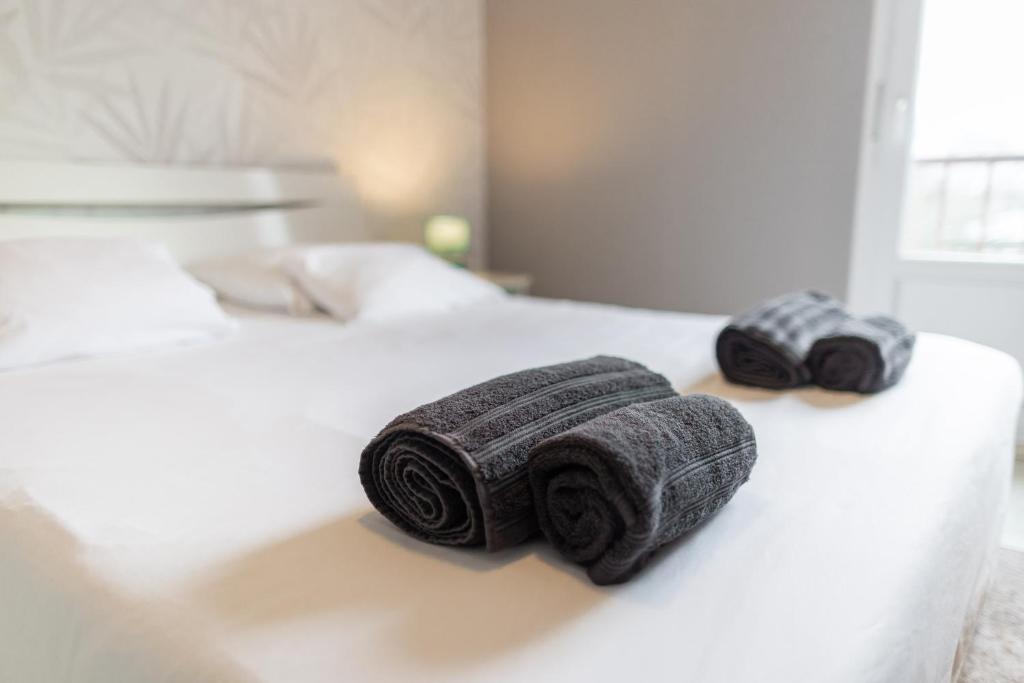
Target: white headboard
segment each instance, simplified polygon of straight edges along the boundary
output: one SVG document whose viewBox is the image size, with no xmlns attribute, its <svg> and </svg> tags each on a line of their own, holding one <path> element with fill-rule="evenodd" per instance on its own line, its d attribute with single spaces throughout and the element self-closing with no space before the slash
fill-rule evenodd
<svg viewBox="0 0 1024 683">
<path fill-rule="evenodd" d="M 329 167 L 304 170 L 260 168 L 215 168 L 31 162 L 0 162 L 0 239 L 64 235 L 89 236 L 136 236 L 163 241 L 182 263 L 259 246 L 276 246 L 295 242 L 357 240 L 369 238 L 359 204 L 342 176 Z"/>
</svg>

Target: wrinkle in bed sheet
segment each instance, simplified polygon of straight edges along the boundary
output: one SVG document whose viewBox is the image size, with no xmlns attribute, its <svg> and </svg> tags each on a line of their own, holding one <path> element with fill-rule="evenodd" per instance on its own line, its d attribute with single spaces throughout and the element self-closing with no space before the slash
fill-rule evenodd
<svg viewBox="0 0 1024 683">
<path fill-rule="evenodd" d="M 0 558 L 5 598 L 32 612 L 31 630 L 19 631 L 17 611 L 0 610 L 0 655 L 25 642 L 64 642 L 49 670 L 38 660 L 13 659 L 25 674 L 44 670 L 48 683 L 224 680 L 233 683 L 333 683 L 337 681 L 669 680 L 861 683 L 945 680 L 975 578 L 1001 519 L 1020 387 L 1019 369 L 1007 356 L 960 340 L 923 334 L 903 382 L 883 395 L 853 400 L 813 388 L 781 394 L 728 386 L 716 377 L 711 347 L 722 319 L 520 299 L 406 325 L 352 325 L 264 316 L 247 317 L 236 340 L 208 347 L 90 361 L 7 375 L 0 384 L 0 402 L 9 416 L 0 463 L 0 521 L 40 513 L 65 541 L 52 553 L 47 534 L 2 532 Z M 679 391 L 695 386 L 734 401 L 756 430 L 761 457 L 752 478 L 713 521 L 675 543 L 630 584 L 602 590 L 538 542 L 489 556 L 477 551 L 434 547 L 411 540 L 389 526 L 367 505 L 356 475 L 359 452 L 376 430 L 395 414 L 498 374 L 600 353 L 628 356 L 667 376 Z M 136 629 L 131 640 L 111 637 L 124 621 L 159 626 Z M 25 570 L 43 556 L 47 572 Z"/>
</svg>

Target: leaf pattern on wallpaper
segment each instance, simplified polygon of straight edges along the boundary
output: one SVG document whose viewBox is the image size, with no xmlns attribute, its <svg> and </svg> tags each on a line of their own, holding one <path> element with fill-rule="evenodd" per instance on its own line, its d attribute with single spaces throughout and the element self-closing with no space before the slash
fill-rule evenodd
<svg viewBox="0 0 1024 683">
<path fill-rule="evenodd" d="M 323 33 L 330 25 L 324 21 L 324 11 L 316 14 L 308 4 L 227 0 L 212 0 L 198 5 L 182 5 L 168 15 L 183 28 L 185 48 L 231 70 L 252 86 L 264 89 L 267 94 L 283 99 L 296 99 L 303 103 L 313 101 L 336 82 L 341 66 L 331 51 L 324 49 L 328 39 Z"/>
<path fill-rule="evenodd" d="M 430 33 L 436 41 L 430 62 L 430 73 L 435 82 L 449 88 L 470 116 L 482 116 L 482 73 L 478 70 L 461 68 L 466 64 L 482 63 L 484 47 L 482 40 L 484 30 L 481 16 L 464 3 L 442 3 L 442 7 L 432 16 Z"/>
<path fill-rule="evenodd" d="M 19 19 L 17 8 L 0 6 L 0 114 L 9 109 L 20 90 L 24 89 L 28 76 L 28 68 L 13 36 L 15 24 Z"/>
<path fill-rule="evenodd" d="M 432 7 L 430 3 L 425 3 L 418 0 L 358 0 L 360 5 L 371 15 L 392 30 L 401 32 L 405 37 L 417 31 L 417 27 L 423 25 L 430 11 L 436 11 L 436 7 Z"/>
<path fill-rule="evenodd" d="M 367 115 L 376 119 L 375 128 L 413 125 L 417 97 L 428 94 L 433 117 L 449 117 L 448 129 L 468 131 L 465 140 L 450 140 L 451 156 L 465 156 L 470 166 L 480 153 L 480 54 L 482 0 L 0 0 L 0 156 L 118 161 L 226 164 L 314 162 L 329 157 L 350 158 Z M 393 94 L 402 102 L 398 108 L 387 104 Z"/>
<path fill-rule="evenodd" d="M 464 2 L 445 2 L 425 3 L 414 0 L 359 0 L 385 31 L 401 36 L 400 44 L 408 59 L 408 65 L 435 87 L 445 91 L 467 116 L 480 116 L 482 101 L 481 75 L 479 69 L 466 69 L 465 65 L 482 63 L 482 15 L 475 6 Z"/>
<path fill-rule="evenodd" d="M 304 159 L 289 151 L 289 146 L 279 127 L 273 125 L 272 117 L 247 91 L 240 83 L 225 83 L 227 96 L 216 100 L 216 106 L 210 110 L 206 123 L 214 134 L 204 139 L 204 146 L 194 149 L 193 158 L 195 163 L 219 163 L 232 165 L 273 163 L 278 164 L 303 163 Z"/>
<path fill-rule="evenodd" d="M 96 108 L 85 117 L 95 132 L 126 159 L 137 162 L 154 162 L 169 163 L 187 160 L 182 152 L 185 139 L 181 134 L 185 119 L 189 116 L 190 102 L 174 95 L 165 80 L 144 92 L 139 80 L 132 75 L 129 79 L 129 93 L 125 96 L 101 96 L 96 98 Z"/>
<path fill-rule="evenodd" d="M 339 65 L 329 62 L 322 45 L 324 38 L 318 30 L 319 24 L 300 7 L 290 7 L 271 14 L 261 15 L 250 24 L 249 39 L 246 44 L 250 58 L 235 67 L 252 82 L 261 85 L 280 97 L 297 97 L 304 101 L 312 101 L 322 94 L 339 71 Z"/>
<path fill-rule="evenodd" d="M 131 33 L 122 30 L 121 20 L 129 14 L 127 0 L 110 1 L 74 2 L 67 0 L 23 0 L 21 17 L 24 23 L 25 47 L 24 58 L 28 63 L 27 69 L 34 75 L 44 80 L 51 86 L 91 93 L 115 91 L 119 88 L 107 75 L 104 67 L 110 64 L 120 63 L 143 50 L 143 44 L 131 38 Z"/>
<path fill-rule="evenodd" d="M 248 23 L 253 15 L 265 11 L 265 3 L 255 0 L 186 0 L 188 1 L 156 3 L 153 11 L 166 17 L 175 39 L 188 48 L 206 56 L 215 62 L 226 62 L 244 39 Z"/>
<path fill-rule="evenodd" d="M 74 114 L 74 108 L 68 106 L 66 94 L 50 90 L 37 88 L 11 101 L 8 106 L 0 112 L 0 147 L 10 158 L 59 159 L 68 157 L 67 140 L 75 138 L 81 126 L 81 122 Z"/>
</svg>

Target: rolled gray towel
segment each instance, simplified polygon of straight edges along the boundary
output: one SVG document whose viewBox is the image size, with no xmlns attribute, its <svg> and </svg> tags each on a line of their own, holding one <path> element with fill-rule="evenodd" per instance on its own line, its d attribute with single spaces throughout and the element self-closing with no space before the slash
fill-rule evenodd
<svg viewBox="0 0 1024 683">
<path fill-rule="evenodd" d="M 410 535 L 432 543 L 454 545 L 484 545 L 494 551 L 521 542 L 537 531 L 526 466 L 529 449 L 544 439 L 593 418 L 634 403 L 657 400 L 677 395 L 666 378 L 633 361 L 600 355 L 593 358 L 513 373 L 470 387 L 395 418 L 363 451 L 359 468 L 360 480 L 371 502 L 387 518 Z"/>
<path fill-rule="evenodd" d="M 830 334 L 842 323 L 850 318 L 838 301 L 822 292 L 802 291 L 774 298 L 741 315 L 734 317 L 718 336 L 716 344 L 716 356 L 721 370 L 728 379 L 736 383 L 774 389 L 789 388 L 808 384 L 813 376 L 805 362 L 811 347 L 816 340 Z"/>
<path fill-rule="evenodd" d="M 748 478 L 757 456 L 753 428 L 728 401 L 713 396 L 694 394 L 626 407 L 607 414 L 539 443 L 530 454 L 529 471 L 539 524 L 547 538 L 564 557 L 586 566 L 590 579 L 598 585 L 625 582 L 641 569 L 654 551 L 701 523 L 721 508 Z"/>
<path fill-rule="evenodd" d="M 865 318 L 851 318 L 841 324 L 827 336 L 818 339 L 810 349 L 807 362 L 815 384 L 827 389 L 865 393 L 875 393 L 890 387 L 900 380 L 911 358 L 916 338 L 903 324 L 885 315 Z"/>
</svg>

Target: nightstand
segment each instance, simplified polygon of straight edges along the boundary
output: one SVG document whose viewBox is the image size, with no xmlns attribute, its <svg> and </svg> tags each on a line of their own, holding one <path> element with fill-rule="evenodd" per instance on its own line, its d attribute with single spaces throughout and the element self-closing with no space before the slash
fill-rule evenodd
<svg viewBox="0 0 1024 683">
<path fill-rule="evenodd" d="M 528 294 L 532 286 L 533 278 L 531 274 L 523 273 L 500 272 L 483 270 L 481 271 L 473 271 L 474 274 L 500 287 L 510 294 L 517 295 L 524 295 Z"/>
</svg>

